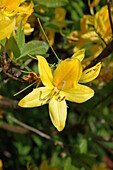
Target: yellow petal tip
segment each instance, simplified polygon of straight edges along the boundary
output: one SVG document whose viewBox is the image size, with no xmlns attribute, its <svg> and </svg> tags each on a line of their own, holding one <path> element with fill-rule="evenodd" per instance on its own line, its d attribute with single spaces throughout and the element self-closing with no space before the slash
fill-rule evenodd
<svg viewBox="0 0 113 170">
<path fill-rule="evenodd" d="M 64 128 L 66 126 L 62 125 L 64 126 L 60 125 L 61 126 L 57 127 L 57 129 L 60 133 Z"/>
<path fill-rule="evenodd" d="M 19 101 L 18 106 L 23 107 L 27 107 L 25 104 L 25 99 L 24 101 L 23 99 Z"/>
</svg>

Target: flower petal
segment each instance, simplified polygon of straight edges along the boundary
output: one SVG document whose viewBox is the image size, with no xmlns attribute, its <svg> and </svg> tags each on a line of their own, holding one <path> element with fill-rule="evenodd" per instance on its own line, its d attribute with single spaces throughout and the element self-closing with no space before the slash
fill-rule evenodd
<svg viewBox="0 0 113 170">
<path fill-rule="evenodd" d="M 17 1 L 12 0 L 8 1 L 10 0 L 2 0 L 0 4 L 0 5 L 4 10 L 4 14 L 7 16 L 14 16 L 17 12 L 19 6 L 21 2 L 19 1 L 21 0 L 15 0 Z"/>
<path fill-rule="evenodd" d="M 11 17 L 13 18 L 9 19 L 8 18 L 3 20 L 0 20 L 0 40 L 1 40 L 7 37 L 9 38 L 14 29 L 15 25 L 15 20 L 16 22 L 15 18 Z"/>
<path fill-rule="evenodd" d="M 18 26 L 21 20 L 22 20 L 23 27 L 25 25 L 29 17 L 33 12 L 33 3 L 31 0 L 30 3 L 26 3 L 21 5 L 22 6 L 19 6 L 18 10 L 19 14 L 16 19 L 17 19 L 16 23 Z"/>
<path fill-rule="evenodd" d="M 75 58 L 76 59 L 67 59 L 61 62 L 56 69 L 53 74 L 53 82 L 54 86 L 55 86 L 59 89 L 67 89 L 72 88 L 74 84 L 77 84 L 82 72 L 82 68 L 81 64 L 79 60 Z"/>
<path fill-rule="evenodd" d="M 67 115 L 67 108 L 65 100 L 58 102 L 54 97 L 50 100 L 49 105 L 49 112 L 51 120 L 53 124 L 57 129 L 58 131 L 62 131 L 64 129 Z"/>
<path fill-rule="evenodd" d="M 99 62 L 99 63 L 92 67 L 88 69 L 83 72 L 79 82 L 82 83 L 86 83 L 91 81 L 95 79 L 95 77 L 96 79 L 99 74 L 101 67 L 101 62 Z"/>
<path fill-rule="evenodd" d="M 38 55 L 37 57 L 38 61 L 38 65 L 40 77 L 42 81 L 45 86 L 53 87 L 52 83 L 53 81 L 52 71 L 51 70 L 45 58 L 41 56 Z"/>
<path fill-rule="evenodd" d="M 87 32 L 81 35 L 81 39 L 82 38 L 86 40 L 90 40 L 92 42 L 97 42 L 99 39 L 98 34 L 94 31 L 87 31 Z"/>
<path fill-rule="evenodd" d="M 92 97 L 93 97 L 94 93 L 94 91 L 90 88 L 84 85 L 77 84 L 74 88 L 63 91 L 63 95 L 66 97 L 66 101 L 67 100 L 78 103 L 82 103 L 86 101 Z"/>
<path fill-rule="evenodd" d="M 82 61 L 85 55 L 85 49 L 80 49 L 82 50 L 79 50 L 72 55 L 72 58 L 76 58 L 80 60 L 81 61 Z"/>
<path fill-rule="evenodd" d="M 47 103 L 50 97 L 51 89 L 50 89 L 47 87 L 41 87 L 39 88 L 34 89 L 31 93 L 30 93 L 23 98 L 18 104 L 19 106 L 28 108 L 35 107 L 43 105 Z"/>
</svg>

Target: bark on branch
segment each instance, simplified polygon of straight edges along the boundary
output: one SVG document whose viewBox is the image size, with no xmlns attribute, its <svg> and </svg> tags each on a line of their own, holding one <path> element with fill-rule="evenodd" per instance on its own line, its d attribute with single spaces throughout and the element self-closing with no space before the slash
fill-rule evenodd
<svg viewBox="0 0 113 170">
<path fill-rule="evenodd" d="M 98 57 L 93 60 L 84 70 L 85 70 L 95 65 L 99 62 L 103 60 L 105 58 L 109 56 L 107 55 L 110 55 L 113 51 L 113 39 L 106 47 L 102 52 L 103 53 L 100 53 Z"/>
<path fill-rule="evenodd" d="M 17 100 L 13 100 L 0 95 L 0 108 L 6 108 L 15 109 L 19 109 L 20 107 L 18 105 L 18 101 Z"/>
</svg>

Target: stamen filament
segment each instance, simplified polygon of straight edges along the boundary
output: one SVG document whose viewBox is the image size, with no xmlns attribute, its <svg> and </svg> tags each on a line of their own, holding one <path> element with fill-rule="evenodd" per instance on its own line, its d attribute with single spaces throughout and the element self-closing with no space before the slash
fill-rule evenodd
<svg viewBox="0 0 113 170">
<path fill-rule="evenodd" d="M 49 41 L 49 40 L 43 28 L 39 18 L 38 17 L 38 21 L 41 29 L 50 47 L 58 61 L 60 60 L 53 48 Z"/>
<path fill-rule="evenodd" d="M 27 89 L 33 85 L 38 81 L 36 79 L 36 81 L 26 87 L 20 91 L 13 95 L 14 96 L 18 95 L 19 94 Z"/>
</svg>

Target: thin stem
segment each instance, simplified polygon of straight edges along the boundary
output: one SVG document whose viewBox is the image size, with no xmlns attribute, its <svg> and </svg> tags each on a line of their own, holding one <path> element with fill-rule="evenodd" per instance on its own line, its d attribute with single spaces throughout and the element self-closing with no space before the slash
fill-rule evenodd
<svg viewBox="0 0 113 170">
<path fill-rule="evenodd" d="M 28 54 L 27 55 L 33 59 L 37 60 L 37 58 L 32 56 L 33 55 Z"/>
<path fill-rule="evenodd" d="M 94 15 L 94 11 L 91 5 L 91 4 L 90 0 L 88 0 L 88 4 L 90 11 L 91 14 Z"/>
<path fill-rule="evenodd" d="M 51 44 L 50 43 L 48 38 L 43 28 L 39 18 L 38 17 L 38 21 L 41 29 L 50 47 L 58 61 L 60 60 L 58 56 L 54 50 Z"/>
<path fill-rule="evenodd" d="M 54 144 L 59 145 L 62 149 L 64 146 L 63 142 L 56 140 L 53 139 L 50 135 L 46 134 L 45 133 L 40 131 L 40 130 L 34 128 L 18 120 L 10 115 L 6 114 L 5 114 L 7 118 L 8 118 L 17 124 L 26 129 L 44 138 L 50 140 L 54 142 Z"/>
<path fill-rule="evenodd" d="M 108 8 L 109 16 L 111 28 L 112 32 L 112 37 L 113 35 L 113 23 L 112 18 L 111 7 L 111 3 L 110 5 L 111 0 L 107 0 Z"/>
<path fill-rule="evenodd" d="M 39 130 L 32 127 L 18 120 L 10 115 L 6 115 L 8 118 L 17 124 L 25 128 L 25 129 L 29 129 L 28 130 L 33 132 L 41 136 L 42 137 L 46 138 L 47 139 L 51 139 L 51 136 L 48 135 L 40 131 Z"/>
<path fill-rule="evenodd" d="M 22 82 L 24 81 L 14 76 L 9 73 L 8 73 L 4 70 L 2 71 L 10 78 L 16 81 Z"/>
<path fill-rule="evenodd" d="M 25 55 L 23 55 L 19 56 L 19 57 L 15 59 L 16 62 L 20 59 L 24 57 Z M 36 58 L 31 55 L 26 53 L 26 56 L 27 55 L 33 59 L 37 60 L 37 58 Z"/>
</svg>

